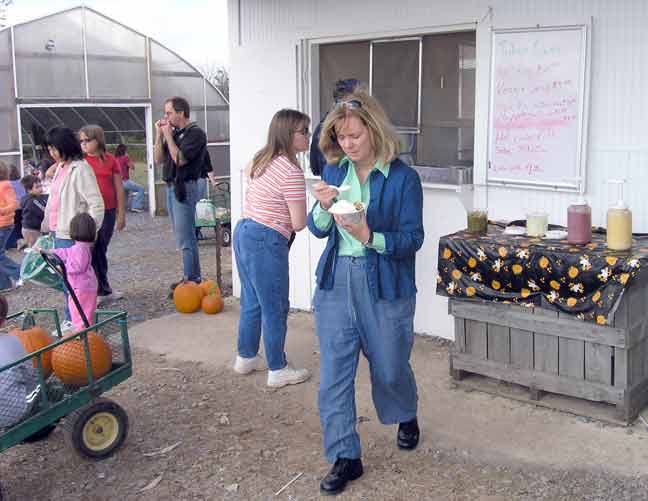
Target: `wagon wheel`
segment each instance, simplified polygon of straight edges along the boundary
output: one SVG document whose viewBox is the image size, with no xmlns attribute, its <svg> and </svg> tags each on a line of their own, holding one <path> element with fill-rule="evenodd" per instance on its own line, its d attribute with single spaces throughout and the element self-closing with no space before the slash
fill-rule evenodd
<svg viewBox="0 0 648 501">
<path fill-rule="evenodd" d="M 108 399 L 98 399 L 68 415 L 63 425 L 67 442 L 81 455 L 91 459 L 104 459 L 113 454 L 124 442 L 128 432 L 128 416 L 121 406 Z"/>
<path fill-rule="evenodd" d="M 224 247 L 229 247 L 231 244 L 231 229 L 225 226 L 221 226 L 221 245 Z"/>
</svg>

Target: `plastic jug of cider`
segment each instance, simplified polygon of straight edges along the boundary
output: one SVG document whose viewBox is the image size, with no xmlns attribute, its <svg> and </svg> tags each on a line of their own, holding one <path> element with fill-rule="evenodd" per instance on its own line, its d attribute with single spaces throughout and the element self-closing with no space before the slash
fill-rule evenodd
<svg viewBox="0 0 648 501">
<path fill-rule="evenodd" d="M 570 244 L 583 245 L 589 243 L 592 237 L 591 209 L 584 197 L 580 196 L 577 201 L 571 204 L 568 208 L 568 215 L 567 219 L 568 223 L 568 235 L 567 239 Z"/>
<path fill-rule="evenodd" d="M 632 245 L 632 213 L 629 209 L 623 198 L 623 188 L 626 180 L 608 180 L 609 184 L 617 186 L 617 201 L 607 209 L 607 244 L 609 249 L 621 251 L 630 249 Z"/>
</svg>

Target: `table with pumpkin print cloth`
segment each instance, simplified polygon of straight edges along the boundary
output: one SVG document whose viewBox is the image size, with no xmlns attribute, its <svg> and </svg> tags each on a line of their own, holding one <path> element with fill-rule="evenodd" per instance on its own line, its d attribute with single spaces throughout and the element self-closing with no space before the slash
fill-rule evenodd
<svg viewBox="0 0 648 501">
<path fill-rule="evenodd" d="M 547 392 L 612 404 L 593 407 L 608 409 L 605 419 L 626 423 L 632 422 L 648 401 L 648 298 L 648 239 L 642 236 L 634 239 L 632 249 L 622 252 L 607 249 L 604 233 L 596 233 L 588 245 L 571 245 L 565 240 L 552 240 L 504 233 L 502 227 L 489 225 L 487 235 L 477 235 L 462 231 L 443 237 L 439 240 L 437 294 L 449 297 L 449 312 L 454 318 L 454 343 L 449 354 L 450 373 L 458 384 L 489 391 L 495 386 L 503 396 L 511 396 L 492 380 L 503 381 L 528 388 L 530 400 L 542 399 L 542 405 L 587 415 L 592 407 L 572 404 L 573 400 L 541 397 Z M 601 414 L 590 416 L 601 419 Z"/>
<path fill-rule="evenodd" d="M 633 247 L 628 251 L 612 251 L 607 248 L 605 234 L 595 234 L 588 245 L 571 245 L 566 241 L 504 234 L 501 228 L 490 224 L 487 235 L 479 236 L 463 231 L 442 237 L 439 244 L 437 294 L 459 298 L 469 298 L 551 309 L 570 314 L 581 320 L 595 322 L 600 325 L 607 325 L 624 290 L 633 283 L 642 267 L 648 266 L 648 239 L 633 240 Z"/>
</svg>

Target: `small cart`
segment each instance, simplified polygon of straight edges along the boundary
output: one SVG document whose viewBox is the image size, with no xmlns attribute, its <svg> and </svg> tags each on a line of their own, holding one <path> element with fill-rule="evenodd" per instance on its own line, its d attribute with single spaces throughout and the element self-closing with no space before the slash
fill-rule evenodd
<svg viewBox="0 0 648 501">
<path fill-rule="evenodd" d="M 37 367 L 38 394 L 28 415 L 11 427 L 0 429 L 0 453 L 22 442 L 33 442 L 47 437 L 61 420 L 67 442 L 81 455 L 87 458 L 97 460 L 109 457 L 124 443 L 128 432 L 128 417 L 123 407 L 101 395 L 132 375 L 132 361 L 127 328 L 127 313 L 123 311 L 96 311 L 92 326 L 82 313 L 87 328 L 74 334 L 63 337 L 57 310 L 50 308 L 32 308 L 9 316 L 7 321 L 22 324 L 23 330 L 37 325 L 55 327 L 56 341 L 48 346 L 0 368 L 0 375 L 9 373 L 11 369 L 27 362 L 32 363 Z M 53 372 L 46 377 L 43 367 L 43 356 L 68 343 L 83 343 L 87 384 L 73 385 L 63 383 Z M 88 334 L 92 332 L 97 333 L 109 346 L 112 357 L 110 371 L 97 379 L 93 372 Z M 60 274 L 66 288 L 79 309 L 78 301 L 66 278 L 64 266 L 57 256 L 43 254 L 43 259 Z M 2 499 L 2 490 L 0 486 L 0 499 Z"/>
<path fill-rule="evenodd" d="M 196 213 L 195 224 L 197 239 L 202 240 L 206 239 L 202 232 L 202 228 L 213 228 L 216 233 L 220 225 L 221 233 L 221 237 L 220 241 L 222 246 L 227 247 L 231 245 L 231 225 L 230 202 L 230 184 L 227 180 L 217 183 L 213 191 L 208 187 L 209 197 L 199 201 L 196 206 Z"/>
</svg>

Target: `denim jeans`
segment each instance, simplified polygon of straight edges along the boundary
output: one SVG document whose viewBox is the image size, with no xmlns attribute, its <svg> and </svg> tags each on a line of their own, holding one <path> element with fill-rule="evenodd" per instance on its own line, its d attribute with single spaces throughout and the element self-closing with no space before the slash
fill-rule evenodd
<svg viewBox="0 0 648 501">
<path fill-rule="evenodd" d="M 167 205 L 170 218 L 176 241 L 177 248 L 182 252 L 183 271 L 183 275 L 186 279 L 197 282 L 201 282 L 201 273 L 199 256 L 198 243 L 195 232 L 195 207 L 198 200 L 198 191 L 196 181 L 185 181 L 186 198 L 184 202 L 180 202 L 176 199 L 173 185 L 167 185 Z"/>
<path fill-rule="evenodd" d="M 136 209 L 140 210 L 143 208 L 144 194 L 145 196 L 144 188 L 140 185 L 129 179 L 123 181 L 123 187 L 126 193 L 127 207 L 129 209 Z M 129 196 L 129 192 L 135 192 L 135 197 L 132 203 L 132 205 L 128 206 Z"/>
<path fill-rule="evenodd" d="M 198 194 L 198 200 L 200 200 L 206 198 L 207 190 L 207 179 L 202 177 L 197 180 Z"/>
<path fill-rule="evenodd" d="M 12 234 L 14 226 L 12 225 L 0 228 L 0 290 L 8 289 L 12 287 L 11 279 L 16 280 L 17 281 L 20 277 L 20 266 L 6 255 L 6 247 L 8 240 Z"/>
<path fill-rule="evenodd" d="M 287 362 L 284 351 L 289 303 L 288 240 L 277 231 L 250 219 L 241 219 L 234 230 L 234 251 L 241 284 L 240 314 L 238 338 L 238 354 L 244 358 L 251 358 L 257 355 L 262 332 L 266 359 L 270 370 L 278 370 L 284 368 Z"/>
<path fill-rule="evenodd" d="M 75 242 L 71 239 L 63 239 L 55 237 L 54 240 L 54 248 L 68 248 L 73 246 Z M 65 320 L 71 320 L 70 311 L 68 305 L 69 295 L 66 287 L 64 290 L 65 301 L 64 314 Z"/>
<path fill-rule="evenodd" d="M 417 391 L 415 379 L 409 361 L 413 344 L 413 321 L 415 309 L 415 297 L 399 299 L 394 301 L 372 300 L 367 279 L 368 270 L 365 257 L 338 257 L 334 267 L 335 272 L 333 288 L 329 290 L 317 289 L 314 298 L 316 329 L 320 346 L 320 384 L 318 396 L 320 419 L 323 430 L 326 461 L 333 463 L 340 457 L 354 459 L 361 457 L 360 440 L 356 428 L 355 380 L 360 350 L 369 361 L 373 403 L 382 424 L 394 424 L 408 421 L 417 416 Z"/>
<path fill-rule="evenodd" d="M 108 280 L 108 262 L 107 253 L 108 247 L 113 235 L 116 221 L 116 209 L 105 209 L 102 225 L 97 233 L 97 237 L 92 250 L 92 264 L 97 278 L 98 286 L 97 294 L 100 296 L 106 296 L 113 292 Z"/>
</svg>

